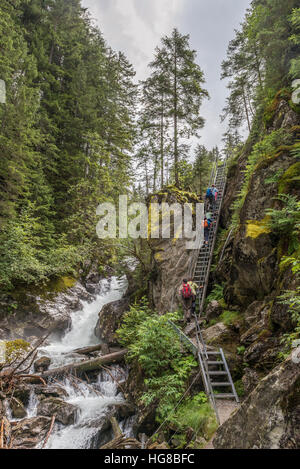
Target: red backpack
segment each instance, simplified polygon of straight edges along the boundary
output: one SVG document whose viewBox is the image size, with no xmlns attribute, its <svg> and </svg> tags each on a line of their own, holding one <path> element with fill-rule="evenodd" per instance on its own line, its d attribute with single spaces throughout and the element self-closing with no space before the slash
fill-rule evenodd
<svg viewBox="0 0 300 469">
<path fill-rule="evenodd" d="M 192 297 L 192 292 L 191 288 L 189 284 L 183 284 L 182 293 L 182 297 L 184 298 L 188 298 Z"/>
</svg>

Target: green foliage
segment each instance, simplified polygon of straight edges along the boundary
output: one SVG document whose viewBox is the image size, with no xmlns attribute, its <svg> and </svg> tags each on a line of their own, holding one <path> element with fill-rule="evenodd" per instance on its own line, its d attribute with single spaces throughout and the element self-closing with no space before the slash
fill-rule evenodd
<svg viewBox="0 0 300 469">
<path fill-rule="evenodd" d="M 238 346 L 237 349 L 237 354 L 239 355 L 243 355 L 246 349 L 245 346 Z"/>
<path fill-rule="evenodd" d="M 218 301 L 222 299 L 223 297 L 223 295 L 224 285 L 222 285 L 216 284 L 213 289 L 207 297 L 206 300 L 206 304 L 214 300 Z"/>
<path fill-rule="evenodd" d="M 236 391 L 239 397 L 243 397 L 245 394 L 244 386 L 242 380 L 239 380 L 234 383 Z"/>
<path fill-rule="evenodd" d="M 5 363 L 8 364 L 12 363 L 13 361 L 17 361 L 25 357 L 28 352 L 30 348 L 30 344 L 22 339 L 15 339 L 17 340 L 10 341 L 6 341 L 5 344 Z"/>
<path fill-rule="evenodd" d="M 236 322 L 240 319 L 240 315 L 238 312 L 234 311 L 225 311 L 220 315 L 219 320 L 222 322 L 226 325 L 229 326 L 236 324 Z"/>
<path fill-rule="evenodd" d="M 279 129 L 267 135 L 253 146 L 252 151 L 249 156 L 246 168 L 244 172 L 245 174 L 243 184 L 237 198 L 232 206 L 233 210 L 233 214 L 231 222 L 231 227 L 236 229 L 238 225 L 240 211 L 244 204 L 250 185 L 252 176 L 258 164 L 272 157 L 276 152 L 280 144 L 287 139 L 287 134 L 285 129 Z"/>
<path fill-rule="evenodd" d="M 129 361 L 133 361 L 139 365 L 143 372 L 146 389 L 145 393 L 141 397 L 142 402 L 146 405 L 157 402 L 157 417 L 158 421 L 162 421 L 173 409 L 175 404 L 180 399 L 185 388 L 186 382 L 192 370 L 197 364 L 192 356 L 183 356 L 182 353 L 180 340 L 168 321 L 175 321 L 179 318 L 177 313 L 171 313 L 161 316 L 151 311 L 145 298 L 140 303 L 133 305 L 125 316 L 122 324 L 117 333 L 121 344 L 127 347 L 129 351 L 128 356 Z"/>
<path fill-rule="evenodd" d="M 300 218 L 300 203 L 295 196 L 285 194 L 281 194 L 275 199 L 280 201 L 282 206 L 280 209 L 268 209 L 266 212 L 269 218 L 267 218 L 267 225 L 270 230 L 276 234 L 282 237 L 286 237 L 289 241 L 289 254 L 292 254 L 299 246 Z"/>
<path fill-rule="evenodd" d="M 131 180 L 131 153 L 134 136 L 134 106 L 137 88 L 133 83 L 134 71 L 123 54 L 113 52 L 106 44 L 78 0 L 18 1 L 2 0 L 0 10 L 0 77 L 6 82 L 7 100 L 0 107 L 1 133 L 0 191 L 1 253 L 0 262 L 1 288 L 12 288 L 19 283 L 37 283 L 55 276 L 72 273 L 91 259 L 99 264 L 111 258 L 114 248 L 97 238 L 95 227 L 97 222 L 96 207 L 103 201 L 116 201 L 119 194 L 127 190 Z"/>
<path fill-rule="evenodd" d="M 218 426 L 214 412 L 207 400 L 206 395 L 202 392 L 190 399 L 186 399 L 178 408 L 169 420 L 172 425 L 181 430 L 186 430 L 190 428 L 199 436 L 209 440 L 216 430 Z"/>
</svg>

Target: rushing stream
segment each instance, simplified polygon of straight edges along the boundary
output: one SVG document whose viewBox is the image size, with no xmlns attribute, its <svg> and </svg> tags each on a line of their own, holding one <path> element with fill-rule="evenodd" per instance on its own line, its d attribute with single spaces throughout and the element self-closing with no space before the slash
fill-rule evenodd
<svg viewBox="0 0 300 469">
<path fill-rule="evenodd" d="M 69 449 L 92 448 L 97 447 L 97 436 L 105 420 L 105 416 L 110 406 L 123 402 L 123 397 L 112 377 L 122 380 L 124 376 L 124 371 L 117 365 L 111 368 L 110 374 L 105 371 L 99 372 L 95 382 L 91 383 L 67 378 L 59 381 L 59 385 L 63 387 L 67 394 L 65 401 L 78 407 L 75 424 L 66 427 L 57 422 L 45 448 L 58 449 Z M 75 361 L 83 359 L 82 355 L 71 353 L 74 349 L 99 343 L 99 339 L 94 335 L 94 328 L 98 318 L 98 314 L 103 305 L 121 298 L 126 288 L 126 281 L 114 277 L 109 280 L 102 280 L 100 284 L 100 292 L 92 303 L 83 302 L 83 309 L 71 313 L 71 328 L 61 339 L 54 338 L 45 346 L 41 347 L 38 355 L 51 357 L 51 368 L 58 367 Z M 33 391 L 30 397 L 30 401 L 27 409 L 28 417 L 36 416 L 38 401 Z M 121 425 L 123 431 L 127 434 L 131 433 L 125 420 Z"/>
</svg>

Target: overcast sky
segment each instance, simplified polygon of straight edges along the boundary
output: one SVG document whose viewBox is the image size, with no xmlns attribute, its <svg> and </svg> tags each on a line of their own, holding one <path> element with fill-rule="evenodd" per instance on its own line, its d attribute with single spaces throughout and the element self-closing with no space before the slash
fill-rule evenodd
<svg viewBox="0 0 300 469">
<path fill-rule="evenodd" d="M 173 28 L 177 27 L 181 33 L 190 35 L 190 44 L 197 52 L 197 60 L 205 74 L 206 83 L 211 99 L 203 104 L 201 112 L 206 121 L 205 126 L 202 130 L 200 142 L 210 148 L 216 145 L 221 145 L 221 141 L 225 128 L 220 122 L 219 116 L 224 106 L 227 94 L 226 83 L 220 80 L 221 61 L 225 59 L 228 42 L 234 37 L 234 29 L 238 28 L 252 0 L 82 0 L 82 5 L 88 8 L 110 46 L 115 50 L 122 50 L 133 65 L 137 73 L 137 80 L 142 80 L 148 76 L 147 64 L 152 60 L 155 47 L 160 44 L 161 36 L 169 35 Z"/>
</svg>

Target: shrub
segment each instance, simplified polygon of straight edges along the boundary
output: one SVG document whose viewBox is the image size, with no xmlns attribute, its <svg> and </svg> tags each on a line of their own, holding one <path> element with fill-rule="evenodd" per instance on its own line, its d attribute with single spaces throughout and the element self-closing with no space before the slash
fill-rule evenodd
<svg viewBox="0 0 300 469">
<path fill-rule="evenodd" d="M 192 370 L 197 364 L 192 355 L 184 356 L 183 357 L 180 340 L 176 333 L 168 321 L 171 320 L 176 321 L 179 317 L 178 313 L 171 313 L 161 316 L 154 312 L 150 309 L 147 301 L 144 297 L 141 302 L 133 305 L 125 316 L 122 324 L 117 333 L 121 344 L 128 348 L 128 360 L 137 363 L 143 371 L 146 392 L 140 397 L 145 406 L 157 401 L 157 419 L 159 422 L 166 418 L 169 413 L 173 410 L 176 403 L 181 398 L 185 388 L 187 380 Z"/>
<path fill-rule="evenodd" d="M 206 394 L 202 392 L 191 398 L 193 399 L 186 400 L 179 406 L 175 414 L 170 419 L 170 423 L 181 430 L 186 430 L 190 428 L 198 435 L 203 437 L 207 440 L 209 440 L 216 430 L 218 426 L 215 414 L 207 399 Z"/>
</svg>

